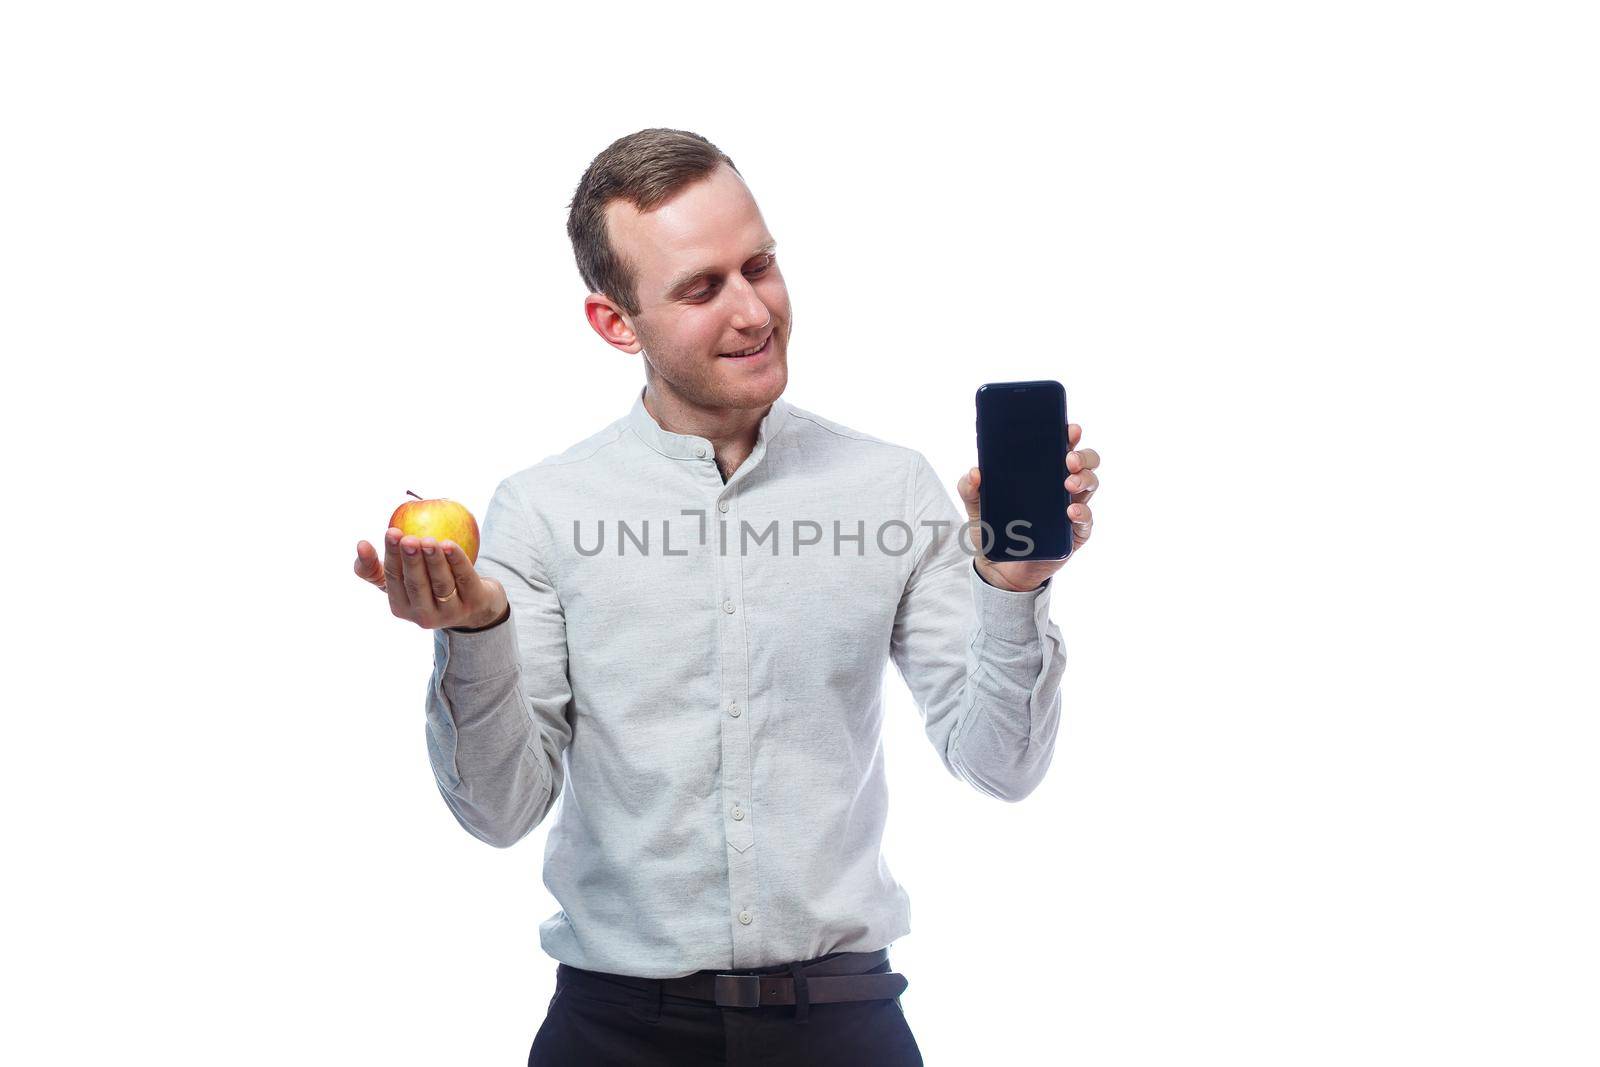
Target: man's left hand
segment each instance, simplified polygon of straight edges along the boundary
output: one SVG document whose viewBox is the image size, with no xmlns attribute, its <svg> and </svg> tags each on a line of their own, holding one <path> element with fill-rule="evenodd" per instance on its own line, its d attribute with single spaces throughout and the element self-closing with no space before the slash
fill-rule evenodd
<svg viewBox="0 0 1600 1067">
<path fill-rule="evenodd" d="M 1063 567 L 1069 559 L 1074 558 L 1088 540 L 1092 531 L 1093 517 L 1088 501 L 1099 487 L 1098 467 L 1100 458 L 1094 449 L 1078 449 L 1083 430 L 1079 424 L 1068 423 L 1067 477 L 1065 484 L 1071 495 L 1068 513 L 1072 539 L 1072 550 L 1064 560 L 993 562 L 983 555 L 984 532 L 980 522 L 980 468 L 974 467 L 957 482 L 957 490 L 966 508 L 970 521 L 969 530 L 973 544 L 975 565 L 981 576 L 992 586 L 1018 592 L 1034 590 Z M 998 541 L 1001 532 L 996 531 L 994 537 Z"/>
</svg>

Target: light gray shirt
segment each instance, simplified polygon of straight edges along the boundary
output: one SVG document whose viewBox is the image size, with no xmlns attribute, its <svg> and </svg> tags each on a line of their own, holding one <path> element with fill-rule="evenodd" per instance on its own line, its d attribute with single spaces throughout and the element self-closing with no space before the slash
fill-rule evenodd
<svg viewBox="0 0 1600 1067">
<path fill-rule="evenodd" d="M 577 967 L 655 979 L 706 969 L 752 968 L 886 946 L 909 931 L 908 898 L 880 854 L 888 802 L 881 734 L 883 675 L 892 660 L 912 693 L 933 750 L 951 774 L 989 797 L 1019 801 L 1035 788 L 1050 765 L 1061 710 L 1062 634 L 1048 615 L 1051 582 L 1029 593 L 993 588 L 976 573 L 965 517 L 921 453 L 842 426 L 778 399 L 761 421 L 753 452 L 724 483 L 707 438 L 664 431 L 644 408 L 641 391 L 628 414 L 589 438 L 501 481 L 485 511 L 477 570 L 506 587 L 510 618 L 482 632 L 438 630 L 426 708 L 428 753 L 442 795 L 462 827 L 493 846 L 510 847 L 556 810 L 544 853 L 544 880 L 561 910 L 540 924 L 541 947 L 554 959 Z"/>
</svg>

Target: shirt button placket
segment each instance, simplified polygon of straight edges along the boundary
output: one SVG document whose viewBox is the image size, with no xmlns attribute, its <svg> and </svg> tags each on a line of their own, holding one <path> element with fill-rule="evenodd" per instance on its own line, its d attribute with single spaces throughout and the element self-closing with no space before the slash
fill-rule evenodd
<svg viewBox="0 0 1600 1067">
<path fill-rule="evenodd" d="M 723 539 L 714 537 L 712 547 L 718 558 L 721 657 L 723 686 L 722 703 L 727 712 L 722 718 L 722 756 L 723 824 L 727 845 L 730 904 L 735 921 L 732 926 L 733 966 L 741 968 L 759 966 L 766 960 L 761 929 L 754 921 L 754 911 L 760 899 L 756 876 L 752 766 L 752 718 L 742 714 L 749 687 L 749 620 L 743 611 L 742 562 L 738 552 L 738 538 L 727 536 L 725 552 L 720 547 Z M 719 520 L 732 522 L 733 503 L 727 497 L 716 502 Z"/>
</svg>

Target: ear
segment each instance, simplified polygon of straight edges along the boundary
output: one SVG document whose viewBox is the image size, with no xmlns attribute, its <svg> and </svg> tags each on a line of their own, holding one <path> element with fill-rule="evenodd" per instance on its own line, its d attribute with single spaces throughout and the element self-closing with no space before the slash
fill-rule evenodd
<svg viewBox="0 0 1600 1067">
<path fill-rule="evenodd" d="M 642 348 L 627 314 L 604 294 L 590 293 L 585 297 L 584 304 L 585 315 L 590 325 L 601 338 L 614 347 L 629 354 L 637 354 Z"/>
</svg>

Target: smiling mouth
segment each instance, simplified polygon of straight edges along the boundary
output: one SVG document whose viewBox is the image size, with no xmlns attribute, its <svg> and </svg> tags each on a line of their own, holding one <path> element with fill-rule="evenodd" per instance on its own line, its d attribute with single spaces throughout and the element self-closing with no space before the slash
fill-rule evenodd
<svg viewBox="0 0 1600 1067">
<path fill-rule="evenodd" d="M 760 345 L 753 349 L 735 353 L 728 353 L 720 354 L 720 358 L 730 358 L 734 359 L 749 358 L 753 356 L 758 356 L 765 353 L 770 346 L 771 341 L 774 334 L 769 334 L 767 339 Z"/>
</svg>

